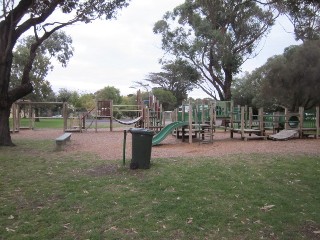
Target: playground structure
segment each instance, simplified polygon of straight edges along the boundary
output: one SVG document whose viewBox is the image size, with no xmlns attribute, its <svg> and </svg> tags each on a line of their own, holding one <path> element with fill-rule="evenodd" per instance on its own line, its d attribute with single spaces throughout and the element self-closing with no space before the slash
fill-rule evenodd
<svg viewBox="0 0 320 240">
<path fill-rule="evenodd" d="M 311 110 L 305 111 L 303 107 L 299 107 L 299 112 L 291 112 L 285 108 L 283 112 L 264 113 L 263 108 L 259 108 L 258 115 L 254 115 L 252 109 L 245 106 L 243 106 L 232 112 L 230 131 L 230 137 L 233 138 L 233 134 L 236 133 L 240 134 L 242 139 L 246 140 L 251 139 L 258 139 L 260 138 L 265 139 L 269 138 L 275 140 L 287 140 L 294 137 L 302 138 L 308 136 L 314 136 L 314 138 L 318 138 L 320 133 L 319 118 L 319 106 Z M 233 121 L 233 119 L 241 120 L 239 121 Z M 282 133 L 277 135 L 280 130 Z"/>
<path fill-rule="evenodd" d="M 68 128 L 68 120 L 67 118 L 68 106 L 66 102 L 32 102 L 28 100 L 23 100 L 15 102 L 12 106 L 11 111 L 11 117 L 12 119 L 10 127 L 12 134 L 24 129 L 35 129 L 35 122 L 39 119 L 47 119 L 62 118 L 64 119 L 63 124 L 63 128 L 65 132 Z M 59 106 L 62 115 L 56 116 L 40 116 L 36 113 L 36 109 L 42 106 Z M 21 118 L 25 118 L 27 125 L 21 123 Z M 69 120 L 70 122 L 70 117 Z"/>
<path fill-rule="evenodd" d="M 137 91 L 137 105 L 114 105 L 112 100 L 108 100 L 96 101 L 96 106 L 89 111 L 80 113 L 72 110 L 68 103 L 64 102 L 32 102 L 28 100 L 18 101 L 13 104 L 11 111 L 11 116 L 12 120 L 10 126 L 11 132 L 15 133 L 23 129 L 34 129 L 36 120 L 39 119 L 46 119 L 63 118 L 63 132 L 81 132 L 93 127 L 97 133 L 99 127 L 98 122 L 105 120 L 108 122 L 110 131 L 113 131 L 113 123 L 116 122 L 123 125 L 133 125 L 136 127 L 147 128 L 152 129 L 157 132 L 163 128 L 165 124 L 164 112 L 162 110 L 162 106 L 156 98 L 156 97 L 150 94 L 147 100 L 142 100 L 140 91 Z M 59 106 L 60 111 L 58 116 L 42 116 L 36 115 L 36 109 L 40 106 Z M 22 123 L 22 118 L 27 119 Z M 127 117 L 124 119 L 120 117 Z"/>
<path fill-rule="evenodd" d="M 255 139 L 262 139 L 285 140 L 295 137 L 302 138 L 308 136 L 312 136 L 318 139 L 320 132 L 320 121 L 319 107 L 306 111 L 301 106 L 298 112 L 289 112 L 287 108 L 280 112 L 267 113 L 263 111 L 263 107 L 259 109 L 258 114 L 253 114 L 253 108 L 245 106 L 234 106 L 233 101 L 224 101 L 202 100 L 185 102 L 180 108 L 176 109 L 170 114 L 172 123 L 166 126 L 166 118 L 161 105 L 157 99 L 151 94 L 147 100 L 142 100 L 140 91 L 137 91 L 137 105 L 113 105 L 112 100 L 97 101 L 95 107 L 86 113 L 73 113 L 66 102 L 42 102 L 18 101 L 13 104 L 11 114 L 12 119 L 10 127 L 12 132 L 17 132 L 21 129 L 34 129 L 36 119 L 55 118 L 63 118 L 63 132 L 81 132 L 89 129 L 92 125 L 97 133 L 99 120 L 108 119 L 110 131 L 113 131 L 113 123 L 116 122 L 123 125 L 128 125 L 153 130 L 159 134 L 154 135 L 153 145 L 157 145 L 172 133 L 178 138 L 182 138 L 182 142 L 188 138 L 191 144 L 196 137 L 199 143 L 213 143 L 214 132 L 218 129 L 226 131 L 230 131 L 230 137 L 233 138 L 235 134 L 240 134 L 240 138 L 244 140 Z M 51 105 L 59 106 L 59 112 L 62 115 L 50 117 L 36 116 L 35 111 L 36 107 L 44 105 Z M 28 124 L 23 126 L 21 124 L 22 115 L 29 120 Z M 88 120 L 90 113 L 92 117 Z"/>
<path fill-rule="evenodd" d="M 107 119 L 110 123 L 109 127 L 110 131 L 113 131 L 113 122 L 115 121 L 123 125 L 133 125 L 136 127 L 151 129 L 157 132 L 161 130 L 164 127 L 165 123 L 164 113 L 162 109 L 162 105 L 156 97 L 150 94 L 147 100 L 143 100 L 141 94 L 140 89 L 137 93 L 136 105 L 114 105 L 112 100 L 101 100 L 96 102 L 96 106 L 93 110 L 95 118 L 95 131 L 98 132 L 98 119 Z M 126 119 L 122 119 L 117 117 L 118 114 L 121 117 L 126 117 Z M 84 115 L 82 118 L 86 117 Z M 129 114 L 130 118 L 128 119 Z"/>
<path fill-rule="evenodd" d="M 240 134 L 241 139 L 245 140 L 254 139 L 262 139 L 285 140 L 295 137 L 302 138 L 308 136 L 313 136 L 318 139 L 320 132 L 320 125 L 319 106 L 311 110 L 305 111 L 303 107 L 299 107 L 299 112 L 290 112 L 285 108 L 283 112 L 265 113 L 261 107 L 255 116 L 251 107 L 243 106 L 234 106 L 233 101 L 216 101 L 202 100 L 202 102 L 185 103 L 178 109 L 173 112 L 173 122 L 184 122 L 185 124 L 175 131 L 175 135 L 180 138 L 179 132 L 189 134 L 189 143 L 192 143 L 192 137 L 199 136 L 200 142 L 212 142 L 214 132 L 219 128 L 225 131 L 230 131 L 230 137 L 233 138 L 235 134 Z"/>
<path fill-rule="evenodd" d="M 113 101 L 111 100 L 102 100 L 96 102 L 96 108 L 94 109 L 95 115 L 94 122 L 95 120 L 95 130 L 97 133 L 98 129 L 98 120 L 104 119 L 108 119 L 109 121 L 109 127 L 110 131 L 113 131 L 113 120 L 114 120 L 119 123 L 125 125 L 129 125 L 136 124 L 134 125 L 139 126 L 143 125 L 143 122 L 144 110 L 142 105 L 113 105 Z M 114 113 L 116 109 L 117 113 L 122 115 L 123 112 L 131 113 L 134 112 L 136 113 L 136 117 L 137 118 L 126 121 L 114 117 Z"/>
<path fill-rule="evenodd" d="M 11 110 L 11 117 L 12 119 L 10 128 L 12 133 L 18 132 L 24 129 L 31 129 L 29 130 L 35 129 L 35 124 L 37 120 L 46 119 L 50 120 L 51 119 L 63 119 L 62 127 L 64 132 L 82 132 L 83 128 L 83 123 L 81 115 L 75 113 L 70 107 L 67 102 L 32 102 L 28 100 L 21 100 L 23 101 L 18 101 L 13 104 Z M 47 116 L 41 116 L 35 113 L 37 109 L 44 106 L 48 107 L 51 106 L 58 106 L 60 115 L 50 116 L 46 113 Z M 26 119 L 22 124 L 22 118 Z"/>
<path fill-rule="evenodd" d="M 216 106 L 214 101 L 206 100 L 198 101 L 193 102 L 189 101 L 188 103 L 183 103 L 181 107 L 173 111 L 172 118 L 172 122 L 180 123 L 174 132 L 177 138 L 182 138 L 183 142 L 185 138 L 188 135 L 189 143 L 193 143 L 193 138 L 199 138 L 199 143 L 208 143 L 213 142 L 214 118 L 215 106 Z"/>
</svg>

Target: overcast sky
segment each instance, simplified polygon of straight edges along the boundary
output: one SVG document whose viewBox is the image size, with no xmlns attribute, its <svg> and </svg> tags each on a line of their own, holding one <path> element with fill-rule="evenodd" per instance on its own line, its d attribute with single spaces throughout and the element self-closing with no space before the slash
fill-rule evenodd
<svg viewBox="0 0 320 240">
<path fill-rule="evenodd" d="M 99 21 L 89 24 L 80 24 L 63 29 L 73 38 L 74 55 L 65 69 L 56 64 L 53 72 L 49 73 L 48 79 L 56 93 L 61 88 L 66 88 L 70 90 L 76 90 L 82 93 L 92 93 L 106 86 L 113 86 L 121 90 L 121 95 L 126 95 L 137 91 L 129 87 L 134 85 L 133 81 L 140 81 L 144 79 L 148 73 L 161 71 L 161 65 L 157 62 L 163 55 L 161 48 L 161 39 L 160 35 L 155 35 L 152 30 L 154 23 L 162 18 L 166 11 L 170 11 L 176 6 L 184 2 L 184 0 L 132 0 L 129 6 L 119 12 L 117 20 L 107 21 Z M 285 47 L 296 44 L 292 31 L 292 25 L 283 17 L 280 22 L 275 26 L 267 39 L 261 42 L 260 52 L 258 56 L 253 59 L 246 62 L 241 69 L 244 71 L 250 71 L 264 64 L 268 58 L 276 54 L 282 54 Z M 203 98 L 208 96 L 199 90 L 195 90 L 188 96 Z"/>
</svg>

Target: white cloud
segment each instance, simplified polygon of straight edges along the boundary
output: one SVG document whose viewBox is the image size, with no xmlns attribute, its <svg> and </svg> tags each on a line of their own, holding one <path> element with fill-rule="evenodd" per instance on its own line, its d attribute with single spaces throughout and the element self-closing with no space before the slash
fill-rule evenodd
<svg viewBox="0 0 320 240">
<path fill-rule="evenodd" d="M 61 88 L 65 88 L 75 90 L 82 92 L 94 92 L 108 85 L 113 86 L 120 89 L 122 96 L 136 91 L 129 86 L 132 86 L 134 81 L 143 80 L 148 73 L 158 71 L 162 68 L 158 63 L 159 58 L 163 57 L 163 52 L 160 48 L 161 44 L 160 36 L 154 34 L 152 30 L 154 23 L 162 18 L 166 11 L 170 11 L 178 5 L 184 2 L 184 0 L 133 0 L 128 7 L 120 11 L 117 20 L 105 21 L 99 21 L 89 24 L 78 24 L 65 29 L 66 32 L 72 37 L 75 50 L 74 55 L 71 59 L 66 69 L 57 64 L 48 77 L 55 91 Z M 281 54 L 284 48 L 294 43 L 293 37 L 292 33 L 287 34 L 279 24 L 273 30 L 264 44 L 264 47 L 256 58 L 248 61 L 244 64 L 243 69 L 249 71 L 264 64 L 267 58 L 275 54 Z M 206 97 L 206 95 L 197 89 L 190 95 L 194 97 Z M 288 22 L 283 20 L 287 29 Z"/>
</svg>

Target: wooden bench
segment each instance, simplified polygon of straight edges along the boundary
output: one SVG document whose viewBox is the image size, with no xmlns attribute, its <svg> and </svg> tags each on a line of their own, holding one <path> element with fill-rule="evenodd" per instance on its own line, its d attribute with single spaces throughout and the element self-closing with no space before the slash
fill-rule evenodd
<svg viewBox="0 0 320 240">
<path fill-rule="evenodd" d="M 64 134 L 55 139 L 56 143 L 56 149 L 58 150 L 62 150 L 63 145 L 65 145 L 67 141 L 70 141 L 71 135 L 71 133 L 64 133 Z"/>
</svg>

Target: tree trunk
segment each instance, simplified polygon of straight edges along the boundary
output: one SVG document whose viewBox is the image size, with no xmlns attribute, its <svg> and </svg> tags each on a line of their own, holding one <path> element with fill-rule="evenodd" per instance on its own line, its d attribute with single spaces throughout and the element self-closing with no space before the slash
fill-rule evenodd
<svg viewBox="0 0 320 240">
<path fill-rule="evenodd" d="M 10 130 L 9 119 L 11 106 L 9 103 L 7 106 L 3 107 L 0 108 L 0 146 L 14 146 L 14 145 L 11 139 Z"/>
<path fill-rule="evenodd" d="M 12 54 L 9 54 L 5 60 L 3 57 L 4 55 L 1 56 L 0 61 L 0 146 L 11 146 L 15 145 L 12 142 L 10 134 L 9 117 L 12 104 L 9 99 L 8 92 L 10 76 L 10 71 L 12 63 Z M 5 53 L 3 52 L 1 47 L 0 50 L 0 54 L 1 54 Z"/>
<path fill-rule="evenodd" d="M 231 90 L 231 86 L 233 79 L 232 71 L 231 71 L 228 69 L 224 69 L 225 75 L 225 79 L 223 88 L 224 94 L 224 100 L 226 101 L 230 101 L 232 97 Z"/>
</svg>

